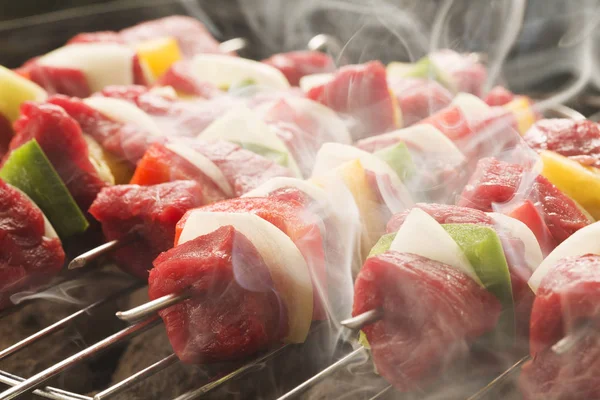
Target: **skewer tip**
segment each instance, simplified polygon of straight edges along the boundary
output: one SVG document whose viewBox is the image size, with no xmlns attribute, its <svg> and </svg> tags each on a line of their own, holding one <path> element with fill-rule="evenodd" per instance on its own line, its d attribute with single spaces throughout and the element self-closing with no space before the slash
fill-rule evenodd
<svg viewBox="0 0 600 400">
<path fill-rule="evenodd" d="M 68 269 L 71 270 L 78 269 L 84 267 L 87 263 L 88 260 L 84 257 L 78 256 L 73 259 L 68 265 Z"/>
<path fill-rule="evenodd" d="M 379 309 L 375 309 L 363 313 L 351 318 L 341 321 L 341 325 L 347 328 L 352 329 L 360 329 L 366 325 L 372 324 L 377 321 L 383 317 L 383 310 Z"/>
</svg>

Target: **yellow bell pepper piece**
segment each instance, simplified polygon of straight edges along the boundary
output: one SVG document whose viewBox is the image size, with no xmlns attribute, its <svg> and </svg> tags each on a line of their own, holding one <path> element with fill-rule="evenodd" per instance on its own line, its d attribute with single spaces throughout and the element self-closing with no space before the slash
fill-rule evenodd
<svg viewBox="0 0 600 400">
<path fill-rule="evenodd" d="M 528 97 L 524 96 L 517 96 L 510 102 L 504 105 L 504 107 L 513 112 L 514 115 L 517 121 L 519 133 L 523 136 L 527 131 L 536 121 L 536 116 L 532 108 L 532 102 Z"/>
<path fill-rule="evenodd" d="M 559 189 L 574 200 L 586 210 L 596 220 L 600 219 L 600 170 L 592 167 L 586 167 L 575 161 L 551 151 L 542 151 L 541 156 L 543 164 L 542 175 L 545 177 Z"/>
<path fill-rule="evenodd" d="M 7 68 L 0 66 L 0 114 L 4 115 L 12 124 L 18 117 L 21 104 L 26 101 L 42 101 L 46 99 L 47 94 L 41 87 Z"/>
<path fill-rule="evenodd" d="M 155 80 L 164 74 L 170 68 L 172 64 L 182 59 L 181 51 L 177 42 L 174 38 L 168 37 L 163 38 L 153 39 L 141 43 L 136 46 L 136 50 L 141 63 L 146 65 L 153 76 Z"/>
</svg>

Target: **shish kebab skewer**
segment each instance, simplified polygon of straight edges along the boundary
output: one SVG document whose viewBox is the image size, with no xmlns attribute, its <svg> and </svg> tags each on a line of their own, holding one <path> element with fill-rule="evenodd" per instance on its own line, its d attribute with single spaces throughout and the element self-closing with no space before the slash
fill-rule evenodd
<svg viewBox="0 0 600 400">
<path fill-rule="evenodd" d="M 116 249 L 118 245 L 116 242 L 112 241 L 98 249 L 94 249 L 89 252 L 82 255 L 76 258 L 71 265 L 71 267 L 79 267 L 84 265 L 88 259 L 94 258 L 102 254 L 106 251 L 108 251 Z M 326 41 L 331 41 L 331 38 L 326 38 Z M 324 43 L 324 41 L 320 39 L 320 43 Z"/>
<path fill-rule="evenodd" d="M 519 360 L 498 377 L 467 400 L 477 400 L 482 399 L 495 388 L 527 365 L 530 376 L 526 375 L 522 383 L 527 385 L 530 378 L 533 383 L 529 395 L 536 392 L 535 369 L 536 365 L 546 363 L 579 363 L 583 360 L 562 359 L 585 341 L 598 336 L 597 315 L 585 307 L 591 300 L 586 300 L 576 305 L 570 304 L 569 296 L 577 297 L 577 291 L 583 291 L 598 284 L 598 279 L 591 270 L 597 268 L 599 249 L 597 239 L 600 234 L 600 221 L 578 231 L 558 246 L 544 261 L 536 271 L 530 280 L 530 285 L 539 295 L 534 303 L 534 313 L 538 312 L 537 319 L 545 318 L 545 323 L 536 320 L 536 338 L 531 338 L 531 353 Z M 540 341 L 548 341 L 550 337 L 548 333 L 539 333 L 547 325 L 552 329 L 550 318 L 559 319 L 561 323 L 567 325 L 567 334 L 552 344 L 539 345 Z M 559 385 L 556 395 L 560 396 L 562 388 L 581 385 L 582 377 L 570 376 L 574 381 Z M 548 311 L 548 302 L 557 300 L 564 303 L 565 308 L 557 311 Z M 552 395 L 552 385 L 548 381 L 548 388 L 539 396 Z M 556 360 L 541 360 L 550 353 L 556 354 Z M 592 395 L 592 392 L 578 392 L 576 387 L 573 392 L 583 396 Z M 576 320 L 578 311 L 582 314 L 579 319 L 583 318 L 583 322 Z M 555 379 L 569 379 L 567 375 Z M 558 315 L 545 315 L 544 312 Z M 564 366 L 554 366 L 560 369 Z M 568 391 L 561 394 L 568 395 Z M 566 364 L 564 368 L 570 368 Z M 538 292 L 543 289 L 543 293 Z"/>
<path fill-rule="evenodd" d="M 563 353 L 576 344 L 578 340 L 585 336 L 585 331 L 589 332 L 591 329 L 590 324 L 586 324 L 580 327 L 576 331 L 560 340 L 552 347 L 553 351 L 557 353 Z M 572 241 L 583 235 L 585 231 L 592 228 L 592 227 L 585 228 L 578 232 L 561 245 L 561 248 L 569 248 L 572 252 L 573 248 L 577 249 L 577 246 L 573 246 Z M 520 361 L 520 364 L 512 368 L 509 372 L 516 370 L 518 366 L 526 361 L 527 358 Z M 573 201 L 565 197 L 565 199 L 558 201 L 567 204 Z M 575 214 L 580 213 L 576 208 L 572 207 L 571 213 Z M 352 319 L 347 322 L 354 326 L 357 321 Z M 498 382 L 503 380 L 508 373 L 499 377 Z M 361 315 L 360 318 L 367 317 L 370 315 L 368 314 L 364 315 Z M 298 393 L 295 389 L 293 393 Z M 545 181 L 541 180 L 540 184 Z M 479 183 L 475 183 L 476 187 Z M 558 247 L 555 251 L 559 251 Z M 581 249 L 574 251 L 582 251 Z M 549 186 L 549 183 L 544 184 Z M 495 380 L 494 385 L 497 384 Z"/>
<path fill-rule="evenodd" d="M 126 321 L 133 322 L 145 318 L 155 312 L 174 304 L 187 298 L 186 294 L 172 294 L 160 299 L 157 299 L 146 304 L 126 311 L 122 311 L 116 314 L 118 317 Z M 464 99 L 470 104 L 472 98 L 466 97 Z M 463 98 L 459 99 L 457 97 L 457 106 Z M 406 138 L 410 143 L 410 134 Z M 409 127 L 406 133 L 412 132 Z M 413 132 L 416 134 L 420 134 L 423 132 Z M 454 151 L 460 153 L 455 147 Z M 442 138 L 443 134 L 438 133 Z M 444 115 L 442 112 L 440 118 Z"/>
</svg>

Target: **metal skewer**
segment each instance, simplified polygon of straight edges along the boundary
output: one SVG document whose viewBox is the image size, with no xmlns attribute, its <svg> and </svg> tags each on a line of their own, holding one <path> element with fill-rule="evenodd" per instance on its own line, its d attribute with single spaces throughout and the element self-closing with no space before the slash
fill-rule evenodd
<svg viewBox="0 0 600 400">
<path fill-rule="evenodd" d="M 190 294 L 184 294 L 173 294 L 167 295 L 143 304 L 137 307 L 124 311 L 117 311 L 116 316 L 120 319 L 131 323 L 148 317 L 159 311 L 190 298 Z"/>
<path fill-rule="evenodd" d="M 587 322 L 580 326 L 571 333 L 567 335 L 552 346 L 552 351 L 557 354 L 560 355 L 564 354 L 570 350 L 580 341 L 588 335 L 595 332 L 594 326 L 591 320 L 588 320 Z"/>
<path fill-rule="evenodd" d="M 370 400 L 376 400 L 382 397 L 386 394 L 391 390 L 394 388 L 392 387 L 394 386 L 390 385 L 386 387 L 378 393 L 369 399 Z"/>
<path fill-rule="evenodd" d="M 373 323 L 383 318 L 383 310 L 379 309 L 374 309 L 358 315 L 354 317 L 341 321 L 341 325 L 345 327 L 353 330 L 357 330 L 361 329 L 365 326 Z"/>
<path fill-rule="evenodd" d="M 75 269 L 82 268 L 90 262 L 130 242 L 131 241 L 122 239 L 120 240 L 113 240 L 103 244 L 84 253 L 74 258 L 69 264 L 67 269 Z"/>
<path fill-rule="evenodd" d="M 361 355 L 366 355 L 368 351 L 364 346 L 361 346 L 356 349 L 336 362 L 285 394 L 276 400 L 284 400 L 293 398 L 301 394 L 314 384 L 326 378 L 339 369 L 349 364 L 352 360 Z M 380 308 L 379 309 L 371 310 L 348 319 L 341 321 L 341 325 L 352 330 L 358 330 L 365 326 L 373 323 L 379 320 L 383 317 L 383 312 Z"/>
<path fill-rule="evenodd" d="M 93 400 L 91 397 L 87 396 L 80 395 L 52 387 L 46 387 L 43 389 L 35 389 L 32 393 L 38 396 L 54 400 Z M 7 385 L 11 386 L 15 386 L 23 382 L 25 379 L 9 373 L 8 372 L 0 371 L 0 382 Z"/>
<path fill-rule="evenodd" d="M 361 355 L 367 355 L 367 350 L 364 346 L 360 346 L 355 350 L 309 379 L 277 399 L 280 400 L 291 399 L 301 394 L 314 384 L 326 378 L 337 370 L 347 365 L 355 358 Z"/>
<path fill-rule="evenodd" d="M 241 50 L 247 47 L 248 47 L 248 43 L 247 39 L 239 37 L 238 38 L 234 38 L 220 43 L 219 48 L 221 51 L 225 53 L 234 52 Z"/>
<path fill-rule="evenodd" d="M 68 369 L 80 362 L 89 358 L 106 349 L 112 345 L 124 339 L 138 334 L 158 324 L 161 320 L 156 316 L 135 325 L 126 328 L 104 339 L 74 355 L 38 373 L 30 378 L 25 380 L 17 385 L 1 393 L 0 394 L 0 400 L 8 400 L 13 399 L 26 392 L 37 387 L 47 380 Z"/>
<path fill-rule="evenodd" d="M 83 315 L 87 314 L 92 310 L 105 304 L 134 290 L 143 286 L 141 283 L 135 283 L 120 291 L 91 304 L 88 306 L 37 332 L 30 336 L 1 351 L 0 352 L 0 360 L 1 360 L 36 342 L 53 333 L 63 329 L 72 321 Z"/>
</svg>

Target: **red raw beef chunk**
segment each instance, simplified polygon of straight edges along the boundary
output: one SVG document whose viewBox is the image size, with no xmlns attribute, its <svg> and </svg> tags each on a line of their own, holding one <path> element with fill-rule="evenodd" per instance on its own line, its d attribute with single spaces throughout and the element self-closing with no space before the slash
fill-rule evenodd
<svg viewBox="0 0 600 400">
<path fill-rule="evenodd" d="M 180 180 L 191 180 L 197 182 L 202 191 L 202 198 L 205 204 L 221 200 L 227 198 L 226 194 L 207 176 L 200 170 L 187 160 L 172 151 L 160 143 L 154 143 L 146 152 L 144 156 L 140 161 L 130 182 L 132 184 L 136 184 L 145 186 L 154 185 Z"/>
<path fill-rule="evenodd" d="M 496 327 L 501 308 L 499 301 L 470 277 L 450 266 L 413 254 L 389 251 L 383 254 L 368 258 L 356 279 L 353 312 L 354 316 L 379 308 L 383 309 L 384 315 L 382 319 L 363 328 L 371 347 L 372 356 L 378 373 L 400 391 L 413 391 L 451 366 L 454 360 L 468 355 L 468 344 Z"/>
<path fill-rule="evenodd" d="M 404 78 L 402 79 L 394 80 L 389 83 L 391 90 L 398 100 L 398 104 L 402 113 L 402 121 L 404 126 L 409 126 L 433 114 L 447 106 L 451 103 L 453 96 L 451 92 L 436 81 L 413 78 Z"/>
<path fill-rule="evenodd" d="M 194 144 L 194 148 L 200 152 L 214 163 L 219 168 L 226 178 L 233 189 L 234 193 L 234 197 L 239 197 L 264 183 L 270 179 L 276 177 L 291 177 L 293 174 L 289 169 L 255 153 L 245 149 L 233 143 L 222 141 L 212 141 L 208 142 L 198 141 Z"/>
<path fill-rule="evenodd" d="M 570 257 L 560 260 L 543 279 L 537 293 L 532 312 L 530 346 L 531 355 L 536 357 L 523 367 L 520 379 L 520 386 L 525 399 L 565 400 L 569 399 L 600 399 L 600 382 L 597 378 L 597 372 L 600 368 L 600 336 L 596 333 L 588 334 L 576 342 L 573 348 L 561 355 L 555 353 L 551 350 L 551 346 L 566 335 L 574 331 L 578 325 L 588 320 L 595 325 L 596 331 L 599 326 L 598 319 L 600 315 L 600 256 L 590 254 L 579 257 Z"/>
<path fill-rule="evenodd" d="M 78 123 L 61 108 L 51 104 L 38 104 L 26 101 L 21 108 L 21 115 L 14 125 L 15 129 L 15 135 L 10 143 L 9 152 L 2 161 L 5 162 L 11 152 L 32 139 L 37 141 L 67 187 L 73 197 L 82 210 L 87 210 L 106 183 L 99 177 L 97 171 L 90 161 L 88 146 Z"/>
<path fill-rule="evenodd" d="M 487 73 L 486 69 L 476 58 L 469 54 L 461 54 L 449 49 L 444 49 L 431 54 L 430 57 L 434 62 L 445 74 L 449 76 L 457 92 L 464 92 L 473 94 L 481 98 L 483 86 L 487 77 Z"/>
<path fill-rule="evenodd" d="M 519 239 L 514 237 L 507 231 L 502 230 L 499 226 L 495 224 L 493 219 L 482 211 L 470 208 L 451 205 L 419 203 L 414 206 L 426 212 L 441 224 L 473 224 L 487 226 L 495 229 L 502 243 L 509 270 L 515 308 L 517 332 L 520 339 L 527 340 L 530 317 L 534 296 L 527 283 L 532 273 L 525 259 L 525 248 L 523 242 Z M 387 232 L 398 232 L 411 210 L 407 211 L 393 215 L 387 226 Z"/>
<path fill-rule="evenodd" d="M 66 44 L 87 43 L 109 43 L 126 44 L 125 40 L 121 37 L 119 33 L 112 31 L 100 31 L 96 32 L 86 32 L 78 34 L 69 40 Z"/>
<path fill-rule="evenodd" d="M 351 65 L 340 68 L 335 74 L 334 79 L 320 86 L 314 87 L 308 91 L 307 97 L 329 107 L 340 114 L 348 116 L 354 119 L 353 136 L 358 139 L 397 128 L 397 110 L 388 86 L 385 66 L 376 60 L 360 65 Z"/>
<path fill-rule="evenodd" d="M 10 296 L 17 293 L 48 282 L 54 276 L 62 269 L 66 257 L 59 239 L 45 236 L 45 225 L 43 213 L 24 195 L 16 189 L 0 180 L 0 310 L 11 305 Z"/>
<path fill-rule="evenodd" d="M 101 145 L 106 150 L 114 155 L 121 160 L 129 162 L 133 167 L 143 155 L 149 145 L 154 139 L 150 133 L 131 123 L 125 124 L 112 119 L 84 103 L 81 99 L 59 95 L 55 95 L 48 99 L 49 103 L 57 105 L 61 107 L 73 118 L 78 122 L 83 132 L 89 135 Z"/>
<path fill-rule="evenodd" d="M 513 100 L 514 96 L 512 92 L 505 88 L 501 86 L 496 86 L 486 95 L 484 100 L 488 105 L 493 106 L 502 106 L 508 103 Z"/>
<path fill-rule="evenodd" d="M 534 149 L 539 151 L 544 150 L 550 150 L 579 162 L 587 166 L 600 167 L 600 127 L 597 123 L 587 120 L 578 121 L 569 119 L 544 119 L 535 123 L 527 132 L 524 138 L 528 145 Z"/>
<path fill-rule="evenodd" d="M 304 205 L 290 199 L 285 199 L 255 197 L 257 198 L 236 198 L 215 203 L 202 207 L 201 211 L 212 212 L 225 212 L 248 213 L 254 214 L 276 226 L 292 240 L 299 250 L 307 264 L 315 287 L 318 286 L 325 287 L 326 273 L 323 240 L 319 224 L 319 217 L 310 212 Z M 314 302 L 313 319 L 318 320 L 324 319 L 326 315 L 323 305 L 325 299 L 321 299 L 318 291 L 314 291 Z M 188 213 L 177 223 L 176 244 L 186 222 Z"/>
<path fill-rule="evenodd" d="M 172 64 L 170 68 L 160 77 L 156 83 L 159 86 L 171 86 L 178 92 L 182 94 L 195 96 L 207 99 L 223 94 L 223 92 L 210 82 L 200 80 L 193 72 L 193 66 L 189 60 L 182 60 Z"/>
<path fill-rule="evenodd" d="M 224 226 L 213 232 L 196 238 L 161 254 L 154 262 L 154 268 L 149 274 L 149 298 L 154 299 L 170 294 L 191 290 L 192 298 L 159 312 L 164 322 L 170 342 L 179 359 L 186 363 L 200 363 L 238 359 L 248 356 L 283 338 L 288 331 L 285 306 L 280 301 L 273 285 L 269 271 L 261 256 L 249 240 L 230 226 Z"/>
<path fill-rule="evenodd" d="M 335 64 L 332 58 L 328 55 L 318 51 L 294 51 L 290 52 L 276 54 L 262 61 L 280 70 L 288 80 L 291 86 L 298 86 L 301 78 L 307 75 L 331 72 L 335 71 Z"/>
<path fill-rule="evenodd" d="M 203 204 L 201 187 L 195 182 L 189 181 L 177 181 L 153 186 L 121 185 L 106 188 L 102 190 L 88 211 L 101 223 L 103 232 L 107 240 L 127 240 L 131 234 L 135 238 L 114 252 L 114 258 L 124 270 L 139 278 L 144 280 L 148 278 L 148 272 L 152 267 L 152 262 L 162 251 L 166 251 L 173 246 L 176 224 L 186 211 L 199 206 Z"/>
<path fill-rule="evenodd" d="M 518 189 L 525 170 L 521 165 L 508 163 L 492 158 L 486 158 L 479 161 L 476 169 L 462 193 L 456 205 L 474 208 L 484 211 L 492 211 L 492 203 L 505 203 L 512 199 Z M 585 216 L 573 200 L 564 194 L 541 175 L 537 175 L 531 183 L 532 187 L 524 200 L 528 199 L 532 201 L 541 212 L 545 222 L 554 238 L 558 243 L 562 242 L 576 231 L 590 223 L 589 219 Z"/>
<path fill-rule="evenodd" d="M 156 123 L 165 135 L 183 137 L 195 137 L 216 119 L 231 109 L 237 102 L 230 97 L 222 96 L 214 98 L 209 101 L 201 100 L 182 100 L 161 94 L 142 86 L 109 86 L 99 93 L 99 95 L 129 101 L 148 114 Z"/>
</svg>

